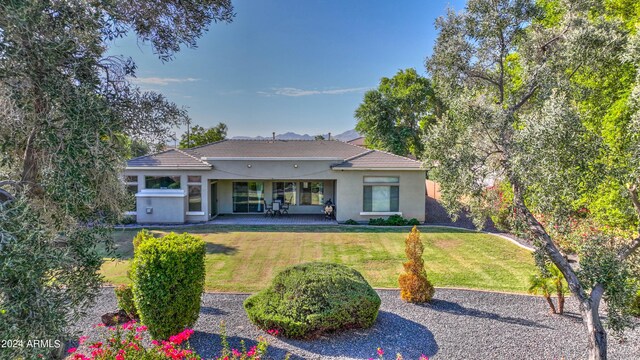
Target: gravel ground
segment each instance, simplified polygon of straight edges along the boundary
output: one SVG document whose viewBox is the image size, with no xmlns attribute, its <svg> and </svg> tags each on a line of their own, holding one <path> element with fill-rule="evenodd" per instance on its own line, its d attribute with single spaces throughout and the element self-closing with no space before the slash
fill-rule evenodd
<svg viewBox="0 0 640 360">
<path fill-rule="evenodd" d="M 376 347 L 382 347 L 391 359 L 396 352 L 402 352 L 405 359 L 416 359 L 423 353 L 432 359 L 582 359 L 586 357 L 586 342 L 581 321 L 577 312 L 577 304 L 570 297 L 566 303 L 566 316 L 550 315 L 542 298 L 530 296 L 466 290 L 438 289 L 433 302 L 428 305 L 415 305 L 402 302 L 397 290 L 379 290 L 382 304 L 377 322 L 373 328 L 365 330 L 352 330 L 327 336 L 311 341 L 297 341 L 266 336 L 270 343 L 268 358 L 280 359 L 287 353 L 292 354 L 292 359 L 361 359 L 376 358 Z M 241 339 L 251 346 L 257 337 L 266 334 L 249 323 L 241 304 L 248 295 L 234 294 L 207 294 L 203 296 L 202 310 L 191 343 L 200 355 L 210 358 L 219 353 L 219 326 L 222 320 L 226 322 L 228 338 L 232 347 L 238 347 Z M 626 340 L 623 344 L 610 338 L 609 358 L 627 360 L 640 359 L 640 326 L 626 334 Z M 98 323 L 101 313 L 115 310 L 116 304 L 112 288 L 105 288 L 99 302 L 84 321 L 78 323 L 76 329 L 88 334 L 95 332 L 92 325 Z"/>
</svg>

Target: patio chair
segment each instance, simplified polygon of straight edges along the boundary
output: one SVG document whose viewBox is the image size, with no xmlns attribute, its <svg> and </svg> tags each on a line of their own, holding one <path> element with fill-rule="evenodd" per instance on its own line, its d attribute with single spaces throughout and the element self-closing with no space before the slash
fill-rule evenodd
<svg viewBox="0 0 640 360">
<path fill-rule="evenodd" d="M 265 209 L 264 214 L 265 217 L 269 215 L 273 216 L 273 206 L 268 204 L 267 204 L 266 200 L 263 200 L 264 208 Z"/>
<path fill-rule="evenodd" d="M 285 201 L 281 206 L 281 212 L 284 216 L 284 214 L 288 215 L 288 211 L 290 206 L 290 202 Z"/>
<path fill-rule="evenodd" d="M 333 215 L 334 209 L 332 205 L 326 205 L 324 208 L 325 219 L 329 219 L 329 220 L 333 219 Z"/>
</svg>

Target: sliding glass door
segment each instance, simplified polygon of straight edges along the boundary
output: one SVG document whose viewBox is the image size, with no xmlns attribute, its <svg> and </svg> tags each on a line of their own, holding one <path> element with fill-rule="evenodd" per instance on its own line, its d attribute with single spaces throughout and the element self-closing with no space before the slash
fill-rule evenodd
<svg viewBox="0 0 640 360">
<path fill-rule="evenodd" d="M 233 182 L 233 209 L 234 213 L 263 212 L 264 188 L 264 184 L 261 182 Z"/>
</svg>

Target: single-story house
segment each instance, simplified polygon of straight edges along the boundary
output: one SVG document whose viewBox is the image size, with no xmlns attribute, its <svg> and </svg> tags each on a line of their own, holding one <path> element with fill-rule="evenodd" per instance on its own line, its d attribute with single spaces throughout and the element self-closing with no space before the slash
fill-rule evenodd
<svg viewBox="0 0 640 360">
<path fill-rule="evenodd" d="M 125 172 L 125 180 L 129 190 L 136 198 L 136 207 L 128 215 L 135 215 L 137 223 L 170 223 L 203 222 L 222 214 L 241 214 L 264 213 L 265 205 L 277 200 L 290 203 L 289 214 L 322 214 L 325 202 L 330 200 L 335 206 L 337 220 L 341 222 L 348 220 L 365 221 L 374 217 L 386 217 L 394 214 L 425 221 L 425 182 L 426 172 L 418 161 L 385 152 L 370 149 L 335 140 L 238 140 L 230 139 L 184 150 L 173 149 L 128 160 Z"/>
</svg>

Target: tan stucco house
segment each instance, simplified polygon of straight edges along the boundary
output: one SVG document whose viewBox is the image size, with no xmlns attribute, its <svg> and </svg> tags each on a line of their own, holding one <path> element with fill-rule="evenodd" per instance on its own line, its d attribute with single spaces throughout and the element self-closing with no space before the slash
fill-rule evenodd
<svg viewBox="0 0 640 360">
<path fill-rule="evenodd" d="M 365 221 L 373 217 L 386 217 L 394 214 L 425 221 L 425 171 L 419 161 L 335 140 L 224 140 L 185 150 L 173 149 L 129 160 L 125 170 L 125 180 L 130 192 L 136 196 L 136 208 L 128 214 L 135 215 L 138 223 L 170 223 L 203 222 L 222 214 L 242 214 L 263 213 L 265 205 L 275 200 L 290 203 L 289 214 L 322 214 L 324 202 L 330 200 L 336 207 L 336 219 L 341 222 L 348 220 Z"/>
</svg>

